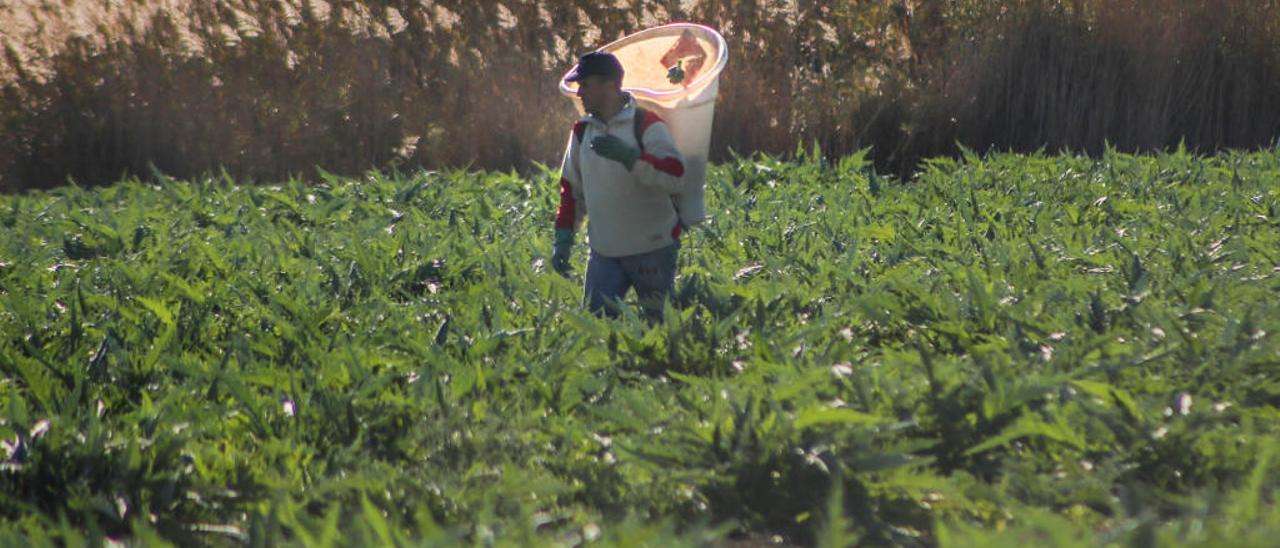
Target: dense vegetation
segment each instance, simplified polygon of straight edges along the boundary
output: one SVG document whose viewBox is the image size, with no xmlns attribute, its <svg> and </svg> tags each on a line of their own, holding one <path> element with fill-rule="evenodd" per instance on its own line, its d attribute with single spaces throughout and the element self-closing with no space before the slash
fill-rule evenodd
<svg viewBox="0 0 1280 548">
<path fill-rule="evenodd" d="M 714 220 L 687 236 L 675 302 L 662 322 L 596 319 L 579 310 L 579 286 L 545 268 L 557 176 L 454 171 L 326 177 L 316 185 L 242 186 L 228 177 L 122 183 L 92 191 L 73 186 L 0 200 L 0 438 L 0 544 L 72 541 L 107 536 L 148 541 L 329 545 L 414 543 L 699 543 L 732 537 L 806 544 L 1000 545 L 1269 545 L 1280 533 L 1280 412 L 1280 226 L 1280 152 L 1132 156 L 1109 151 L 1101 157 L 1000 155 L 934 160 L 911 182 L 877 176 L 862 157 L 741 158 L 713 168 L 708 189 Z"/>
<path fill-rule="evenodd" d="M 554 164 L 564 143 L 572 108 L 555 86 L 576 56 L 636 30 L 671 21 L 698 21 L 722 30 L 730 49 L 713 134 L 713 160 L 757 152 L 788 153 L 799 143 L 816 143 L 833 158 L 867 148 L 881 172 L 910 176 L 921 158 L 957 154 L 957 141 L 974 150 L 1070 150 L 1100 154 L 1107 142 L 1122 151 L 1163 150 L 1183 141 L 1194 151 L 1271 145 L 1280 133 L 1280 3 L 1242 0 L 971 0 L 840 2 L 764 0 L 219 0 L 29 0 L 0 6 L 0 191 L 62 186 L 70 177 L 86 187 L 120 180 L 123 174 L 150 178 L 155 170 L 184 179 L 224 168 L 241 182 L 314 177 L 316 167 L 354 177 L 369 169 L 470 167 L 531 172 L 535 162 Z"/>
</svg>

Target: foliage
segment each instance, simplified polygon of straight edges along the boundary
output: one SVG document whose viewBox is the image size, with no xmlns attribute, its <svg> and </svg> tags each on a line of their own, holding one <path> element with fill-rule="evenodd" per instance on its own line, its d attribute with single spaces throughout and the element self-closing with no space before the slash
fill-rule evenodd
<svg viewBox="0 0 1280 548">
<path fill-rule="evenodd" d="M 933 160 L 913 182 L 879 177 L 860 154 L 830 163 L 811 153 L 790 161 L 757 154 L 714 167 L 707 185 L 714 218 L 687 238 L 677 293 L 662 322 L 650 325 L 633 313 L 611 322 L 579 310 L 580 286 L 544 268 L 557 178 L 548 169 L 531 176 L 470 171 L 370 173 L 358 180 L 326 175 L 320 184 L 241 185 L 228 176 L 59 190 L 0 198 L 0 439 L 0 535 L 9 542 L 73 543 L 105 536 L 151 542 L 338 544 L 687 544 L 778 535 L 797 544 L 1199 543 L 1266 544 L 1280 525 L 1276 503 L 1280 393 L 1277 291 L 1280 151 L 1198 157 L 1181 150 L 1157 156 L 975 156 Z"/>
</svg>

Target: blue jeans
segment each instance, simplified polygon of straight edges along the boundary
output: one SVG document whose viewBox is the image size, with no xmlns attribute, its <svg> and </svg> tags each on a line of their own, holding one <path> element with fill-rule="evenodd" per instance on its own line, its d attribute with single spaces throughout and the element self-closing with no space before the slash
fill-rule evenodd
<svg viewBox="0 0 1280 548">
<path fill-rule="evenodd" d="M 591 251 L 586 272 L 584 299 L 590 311 L 612 317 L 617 316 L 619 309 L 618 304 L 633 286 L 648 318 L 661 319 L 663 302 L 673 289 L 680 244 L 678 240 L 669 246 L 651 252 L 615 258 L 606 257 Z"/>
</svg>

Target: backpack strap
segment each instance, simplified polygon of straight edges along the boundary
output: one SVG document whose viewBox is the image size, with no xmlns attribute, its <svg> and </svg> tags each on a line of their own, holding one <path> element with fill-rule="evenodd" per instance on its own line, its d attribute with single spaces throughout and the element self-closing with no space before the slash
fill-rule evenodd
<svg viewBox="0 0 1280 548">
<path fill-rule="evenodd" d="M 637 106 L 633 118 L 633 131 L 636 142 L 641 152 L 644 153 L 643 134 L 649 124 L 645 120 L 651 113 Z M 581 145 L 584 138 L 586 126 L 586 122 L 580 121 L 573 126 L 573 133 L 577 143 Z"/>
<path fill-rule="evenodd" d="M 633 120 L 633 130 L 635 139 L 640 152 L 644 153 L 643 134 L 647 126 L 645 120 L 649 113 L 637 106 L 635 109 Z"/>
</svg>

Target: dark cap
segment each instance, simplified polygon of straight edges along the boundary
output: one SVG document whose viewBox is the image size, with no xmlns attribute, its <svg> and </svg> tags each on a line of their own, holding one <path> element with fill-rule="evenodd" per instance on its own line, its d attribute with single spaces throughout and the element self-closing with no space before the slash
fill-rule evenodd
<svg viewBox="0 0 1280 548">
<path fill-rule="evenodd" d="M 579 60 L 576 66 L 566 78 L 567 82 L 577 82 L 589 76 L 601 76 L 607 79 L 622 82 L 624 71 L 621 64 L 613 54 L 601 51 L 584 54 Z"/>
</svg>

